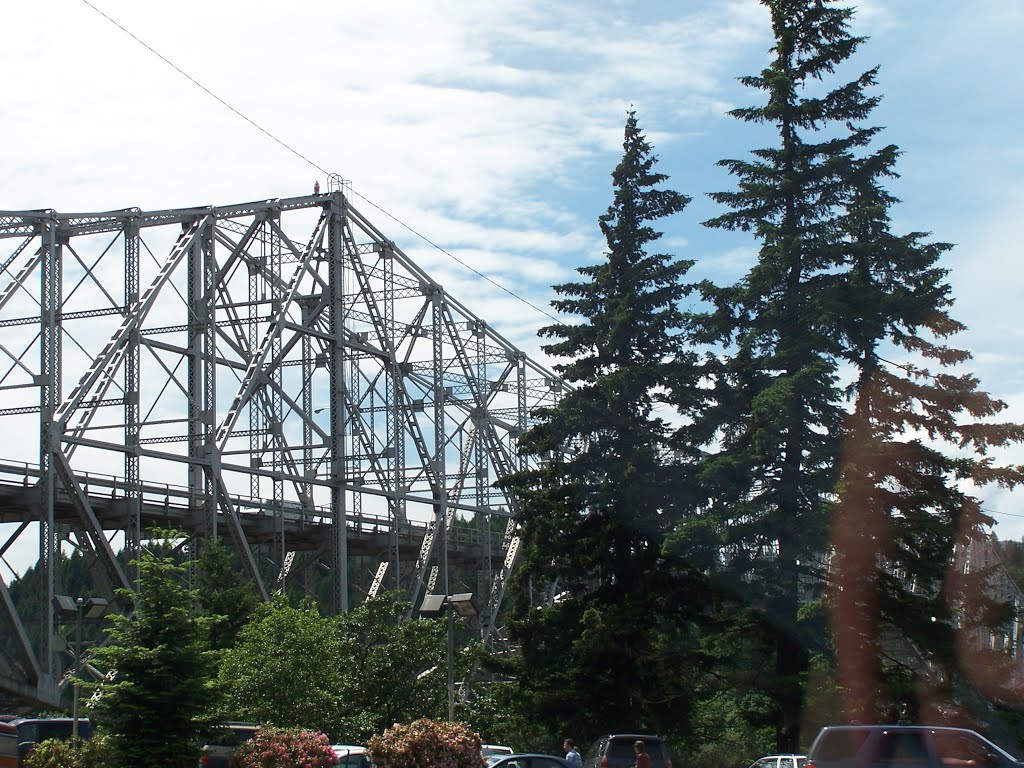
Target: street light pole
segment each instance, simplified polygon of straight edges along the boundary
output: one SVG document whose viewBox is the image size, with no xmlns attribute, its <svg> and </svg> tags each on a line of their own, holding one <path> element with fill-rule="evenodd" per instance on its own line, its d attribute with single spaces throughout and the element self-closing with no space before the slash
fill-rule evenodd
<svg viewBox="0 0 1024 768">
<path fill-rule="evenodd" d="M 72 736 L 77 739 L 79 732 L 79 680 L 82 668 L 83 621 L 97 621 L 103 616 L 109 604 L 108 600 L 98 597 L 80 598 L 74 599 L 65 595 L 54 595 L 53 600 L 56 622 L 75 620 L 74 668 L 73 685 L 73 723 Z"/>
<path fill-rule="evenodd" d="M 447 698 L 448 705 L 447 714 L 448 721 L 454 721 L 454 611 L 451 601 L 451 595 L 449 579 L 448 546 L 448 517 L 446 505 L 442 505 L 441 513 L 442 529 L 442 561 L 444 600 L 446 614 L 447 630 L 446 644 Z"/>
<path fill-rule="evenodd" d="M 81 668 L 83 620 L 83 613 L 85 604 L 85 600 L 80 597 L 75 600 L 77 611 L 76 624 L 75 671 L 73 682 L 73 724 L 72 735 L 73 739 L 77 739 L 79 731 L 79 679 L 81 672 Z"/>
</svg>

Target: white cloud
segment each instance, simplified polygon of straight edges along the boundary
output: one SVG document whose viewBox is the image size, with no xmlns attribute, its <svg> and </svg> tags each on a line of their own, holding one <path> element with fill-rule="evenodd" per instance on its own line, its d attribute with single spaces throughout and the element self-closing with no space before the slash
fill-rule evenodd
<svg viewBox="0 0 1024 768">
<path fill-rule="evenodd" d="M 80 1 L 8 2 L 0 32 L 0 60 L 8 86 L 0 108 L 0 209 L 51 207 L 66 211 L 224 204 L 307 193 L 324 174 L 291 151 L 351 180 L 359 196 L 354 204 L 449 291 L 533 355 L 540 352 L 534 329 L 552 321 L 451 260 L 390 219 L 390 214 L 536 306 L 550 312 L 551 283 L 575 279 L 574 266 L 598 259 L 605 246 L 594 221 L 610 201 L 609 174 L 619 159 L 625 110 L 633 103 L 674 187 L 696 198 L 685 214 L 665 223 L 667 250 L 699 261 L 691 275 L 732 282 L 753 262 L 757 250 L 748 236 L 703 230 L 696 223 L 718 212 L 701 193 L 734 186 L 713 163 L 764 144 L 764 132 L 722 116 L 727 109 L 759 99 L 734 81 L 764 65 L 770 44 L 765 7 L 754 0 L 696 0 L 678 6 L 635 2 L 466 3 L 461 0 L 388 0 L 378 3 L 277 2 L 89 0 L 289 147 L 284 147 L 232 112 Z M 1024 389 L 1016 307 L 1024 266 L 1015 224 L 1024 205 L 1024 152 L 1019 148 L 1016 45 L 1024 9 L 1017 0 L 981 0 L 974 4 L 861 0 L 853 31 L 872 35 L 850 67 L 859 71 L 882 62 L 878 123 L 889 126 L 884 137 L 906 150 L 893 191 L 907 202 L 897 210 L 896 229 L 936 230 L 936 238 L 960 243 L 948 262 L 957 299 L 954 315 L 972 326 L 964 341 L 974 351 L 984 387 L 1008 399 Z"/>
</svg>

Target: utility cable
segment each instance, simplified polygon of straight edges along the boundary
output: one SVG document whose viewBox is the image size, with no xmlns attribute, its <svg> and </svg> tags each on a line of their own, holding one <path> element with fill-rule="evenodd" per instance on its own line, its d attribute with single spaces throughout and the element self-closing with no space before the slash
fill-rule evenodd
<svg viewBox="0 0 1024 768">
<path fill-rule="evenodd" d="M 330 172 L 269 131 L 208 88 L 180 67 L 88 0 L 80 0 L 86 5 L 173 69 L 213 99 L 289 152 L 326 176 L 331 176 Z M 433 241 L 394 215 L 356 191 L 352 190 L 355 195 L 423 241 L 474 274 L 510 296 L 560 325 L 565 325 L 560 319 L 484 274 Z"/>
</svg>

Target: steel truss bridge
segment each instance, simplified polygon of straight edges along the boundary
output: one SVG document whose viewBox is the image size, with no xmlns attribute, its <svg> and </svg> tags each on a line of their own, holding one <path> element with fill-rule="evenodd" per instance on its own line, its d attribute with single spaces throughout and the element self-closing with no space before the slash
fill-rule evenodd
<svg viewBox="0 0 1024 768">
<path fill-rule="evenodd" d="M 447 589 L 449 558 L 476 573 L 483 640 L 492 640 L 506 586 L 517 561 L 516 504 L 493 483 L 526 465 L 514 447 L 534 408 L 556 403 L 562 383 L 452 297 L 351 204 L 344 184 L 334 177 L 328 193 L 220 207 L 68 214 L 49 210 L 0 212 L 0 430 L 0 558 L 30 550 L 42 579 L 39 616 L 25 623 L 11 597 L 6 566 L 0 584 L 0 691 L 27 702 L 55 706 L 70 657 L 68 641 L 55 621 L 54 595 L 60 593 L 58 557 L 73 548 L 84 553 L 108 598 L 135 579 L 115 550 L 136 556 L 155 527 L 183 530 L 193 551 L 216 537 L 232 543 L 246 575 L 264 599 L 313 566 L 330 572 L 333 610 L 345 612 L 356 599 L 348 579 L 350 554 L 372 555 L 379 563 L 369 594 L 384 585 L 402 590 L 415 605 L 426 592 Z"/>
</svg>

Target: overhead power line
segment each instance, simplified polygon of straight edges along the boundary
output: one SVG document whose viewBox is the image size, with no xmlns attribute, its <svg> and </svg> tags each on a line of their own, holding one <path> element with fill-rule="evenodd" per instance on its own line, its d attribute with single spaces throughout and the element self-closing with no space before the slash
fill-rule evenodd
<svg viewBox="0 0 1024 768">
<path fill-rule="evenodd" d="M 208 88 L 195 78 L 116 20 L 88 0 L 80 0 L 86 5 L 209 96 L 263 134 L 295 156 L 326 176 L 332 175 L 325 168 L 297 150 Z M 382 207 L 353 189 L 355 195 L 402 227 L 464 268 L 510 296 L 560 325 L 564 324 L 560 319 L 471 266 Z"/>
</svg>

